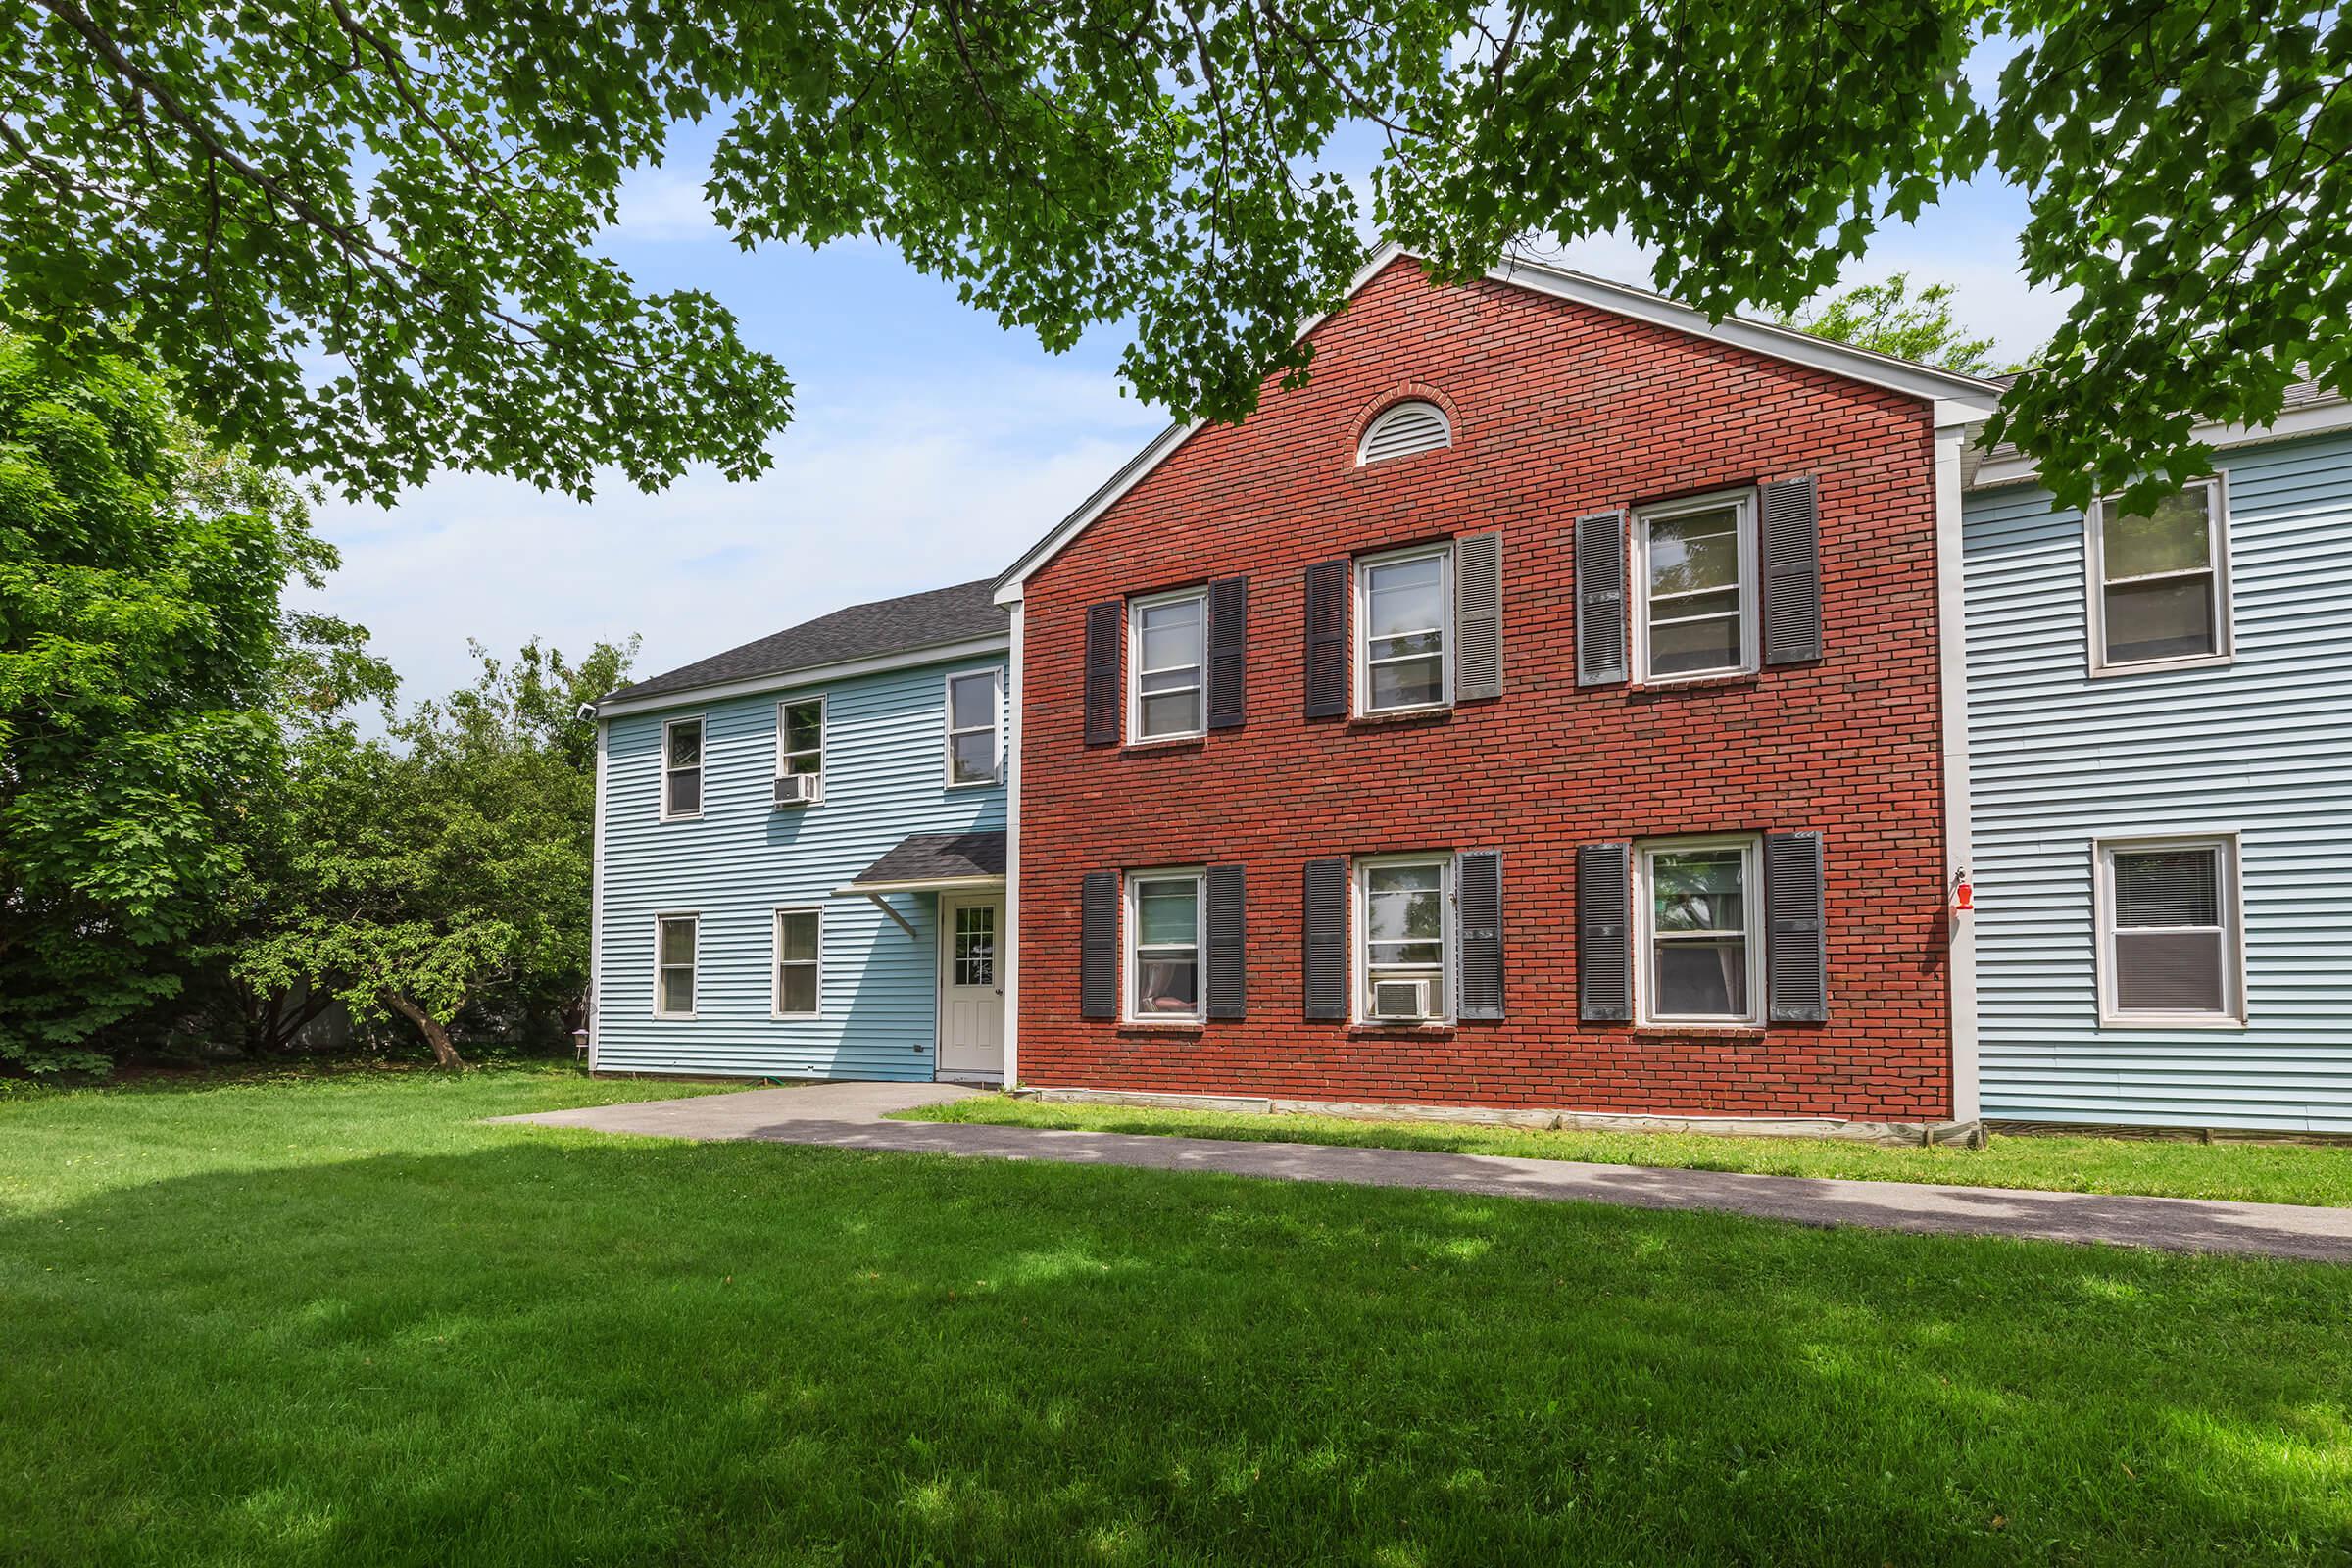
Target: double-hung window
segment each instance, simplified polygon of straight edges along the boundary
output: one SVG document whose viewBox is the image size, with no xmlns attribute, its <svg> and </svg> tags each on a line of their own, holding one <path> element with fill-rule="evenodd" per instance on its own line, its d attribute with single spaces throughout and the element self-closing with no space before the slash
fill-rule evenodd
<svg viewBox="0 0 2352 1568">
<path fill-rule="evenodd" d="M 2215 836 L 2099 843 L 2097 852 L 2101 1021 L 2112 1025 L 2166 1024 L 2238 1025 L 2242 1020 L 2237 856 L 2233 838 Z"/>
<path fill-rule="evenodd" d="M 1128 905 L 1125 923 L 1128 934 L 1128 1014 L 1136 1021 L 1193 1021 L 1201 1017 L 1200 995 L 1201 873 L 1196 869 L 1137 872 L 1127 877 Z"/>
<path fill-rule="evenodd" d="M 1754 507 L 1752 495 L 1743 492 L 1686 500 L 1642 509 L 1635 514 L 1636 661 L 1641 680 L 1664 681 L 1747 672 L 1756 668 Z"/>
<path fill-rule="evenodd" d="M 1204 735 L 1203 679 L 1207 600 L 1204 591 L 1193 590 L 1134 601 L 1131 605 L 1129 665 L 1133 672 L 1130 690 L 1129 735 L 1135 742 L 1184 739 Z"/>
<path fill-rule="evenodd" d="M 998 780 L 1000 767 L 1000 673 L 995 669 L 950 674 L 946 688 L 947 718 L 946 753 L 947 783 L 951 787 L 993 784 Z"/>
<path fill-rule="evenodd" d="M 662 788 L 662 816 L 666 819 L 698 817 L 702 812 L 704 724 L 700 718 L 673 719 L 663 726 L 663 768 Z"/>
<path fill-rule="evenodd" d="M 1442 1022 L 1451 1016 L 1450 967 L 1453 954 L 1452 858 L 1449 855 L 1367 858 L 1356 863 L 1359 996 L 1356 1014 L 1369 1022 Z"/>
<path fill-rule="evenodd" d="M 1451 702 L 1452 612 L 1451 549 L 1443 545 L 1367 559 L 1356 564 L 1356 710 L 1369 714 L 1441 708 Z"/>
<path fill-rule="evenodd" d="M 2093 670 L 2219 661 L 2230 653 L 2226 487 L 2219 475 L 2161 500 L 2146 514 L 2127 513 L 2110 499 L 2093 506 L 2090 532 Z"/>
<path fill-rule="evenodd" d="M 779 776 L 813 776 L 817 781 L 808 799 L 815 799 L 821 792 L 825 715 L 824 699 L 818 697 L 786 701 L 779 706 L 777 769 Z"/>
<path fill-rule="evenodd" d="M 697 956 L 699 917 L 693 914 L 675 914 L 657 917 L 656 942 L 655 1016 L 688 1018 L 694 1016 L 696 1005 Z"/>
<path fill-rule="evenodd" d="M 820 1012 L 821 912 L 813 908 L 788 908 L 775 911 L 775 970 L 773 1012 L 778 1018 L 815 1018 Z"/>
<path fill-rule="evenodd" d="M 1755 834 L 1645 842 L 1635 846 L 1635 908 L 1642 974 L 1636 986 L 1642 1023 L 1752 1024 L 1760 1021 L 1763 993 L 1764 926 L 1761 907 L 1760 840 Z"/>
</svg>

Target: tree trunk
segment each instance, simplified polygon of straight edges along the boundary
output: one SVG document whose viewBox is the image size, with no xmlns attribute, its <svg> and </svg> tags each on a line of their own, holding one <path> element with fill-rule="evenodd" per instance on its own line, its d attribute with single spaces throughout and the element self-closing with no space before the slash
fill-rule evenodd
<svg viewBox="0 0 2352 1568">
<path fill-rule="evenodd" d="M 414 1023 L 424 1036 L 434 1054 L 437 1065 L 446 1068 L 462 1068 L 466 1065 L 444 1027 L 414 1003 L 397 993 L 386 991 L 385 1000 L 393 1008 Z"/>
</svg>

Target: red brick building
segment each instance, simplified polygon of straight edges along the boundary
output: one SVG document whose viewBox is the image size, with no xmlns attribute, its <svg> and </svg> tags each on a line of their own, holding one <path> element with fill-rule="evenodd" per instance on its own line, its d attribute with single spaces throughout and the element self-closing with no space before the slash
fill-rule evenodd
<svg viewBox="0 0 2352 1568">
<path fill-rule="evenodd" d="M 998 596 L 1017 611 L 1015 1076 L 1027 1085 L 1680 1114 L 1931 1120 L 1974 1114 L 1967 995 L 1956 996 L 1946 886 L 1964 858 L 1963 780 L 1946 776 L 1956 632 L 1939 605 L 1954 567 L 1960 425 L 1990 406 L 1983 383 L 1741 321 L 1714 324 L 1658 297 L 1539 268 L 1442 288 L 1394 251 L 1369 267 L 1346 311 L 1314 325 L 1311 384 L 1267 395 L 1246 424 L 1171 430 L 1012 569 Z"/>
</svg>

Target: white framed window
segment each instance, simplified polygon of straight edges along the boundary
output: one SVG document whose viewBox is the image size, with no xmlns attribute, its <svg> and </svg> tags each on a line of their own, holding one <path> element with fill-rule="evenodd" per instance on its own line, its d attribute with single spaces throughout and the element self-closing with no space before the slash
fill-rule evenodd
<svg viewBox="0 0 2352 1568">
<path fill-rule="evenodd" d="M 1454 928 L 1453 857 L 1449 854 L 1365 858 L 1355 864 L 1356 1017 L 1360 1023 L 1443 1023 L 1452 1018 Z"/>
<path fill-rule="evenodd" d="M 1134 872 L 1125 877 L 1127 949 L 1126 1010 L 1130 1022 L 1197 1021 L 1200 1016 L 1200 966 L 1202 871 L 1199 867 Z"/>
<path fill-rule="evenodd" d="M 822 916 L 819 907 L 782 907 L 774 910 L 772 1014 L 779 1018 L 811 1019 L 821 1015 L 821 969 Z"/>
<path fill-rule="evenodd" d="M 2234 834 L 2098 841 L 2095 847 L 2096 907 L 2101 1023 L 2114 1026 L 2141 1025 L 2236 1027 L 2245 1021 L 2239 856 Z"/>
<path fill-rule="evenodd" d="M 951 954 L 952 985 L 970 988 L 996 985 L 998 906 L 994 903 L 974 903 L 956 906 Z"/>
<path fill-rule="evenodd" d="M 1757 667 L 1755 505 L 1752 491 L 1696 497 L 1636 510 L 1632 538 L 1635 593 L 1634 645 L 1636 676 L 1644 682 L 1663 682 L 1751 672 Z"/>
<path fill-rule="evenodd" d="M 955 672 L 946 676 L 946 725 L 945 758 L 946 783 L 950 788 L 996 784 L 1001 776 L 1002 671 L 992 668 L 987 670 Z"/>
<path fill-rule="evenodd" d="M 699 914 L 675 913 L 656 916 L 654 1016 L 665 1018 L 692 1018 L 696 1013 L 699 926 Z"/>
<path fill-rule="evenodd" d="M 1131 601 L 1128 614 L 1129 738 L 1139 742 L 1193 738 L 1204 734 L 1205 590 L 1194 589 Z"/>
<path fill-rule="evenodd" d="M 1385 410 L 1367 426 L 1360 441 L 1357 457 L 1358 466 L 1450 446 L 1451 439 L 1450 423 L 1442 407 L 1425 400 L 1407 400 Z"/>
<path fill-rule="evenodd" d="M 665 820 L 690 819 L 702 815 L 704 787 L 704 720 L 699 717 L 671 719 L 663 725 L 661 817 Z"/>
<path fill-rule="evenodd" d="M 1439 709 L 1450 705 L 1452 689 L 1453 601 L 1451 547 L 1439 545 L 1358 560 L 1355 564 L 1355 692 L 1357 713 L 1371 714 Z"/>
<path fill-rule="evenodd" d="M 779 704 L 777 737 L 777 776 L 811 776 L 817 781 L 811 788 L 810 802 L 821 800 L 826 723 L 826 701 L 822 696 L 787 700 Z"/>
<path fill-rule="evenodd" d="M 2088 565 L 2092 674 L 2221 663 L 2231 658 L 2233 634 L 2230 588 L 2227 477 L 2218 474 L 2160 501 L 2146 514 L 2126 513 L 2110 497 L 2093 503 L 2085 531 Z"/>
<path fill-rule="evenodd" d="M 1645 841 L 1635 844 L 1633 889 L 1637 929 L 1637 1017 L 1642 1024 L 1752 1024 L 1761 1022 L 1765 984 L 1760 834 L 1740 834 Z"/>
</svg>

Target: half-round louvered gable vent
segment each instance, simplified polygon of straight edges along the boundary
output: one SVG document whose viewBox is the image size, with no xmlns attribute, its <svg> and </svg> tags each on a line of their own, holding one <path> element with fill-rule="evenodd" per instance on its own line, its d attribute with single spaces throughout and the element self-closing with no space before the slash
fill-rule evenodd
<svg viewBox="0 0 2352 1568">
<path fill-rule="evenodd" d="M 1366 430 L 1359 445 L 1358 466 L 1367 465 L 1448 446 L 1451 440 L 1450 425 L 1443 410 L 1431 402 L 1415 400 L 1399 403 L 1382 413 Z"/>
</svg>

